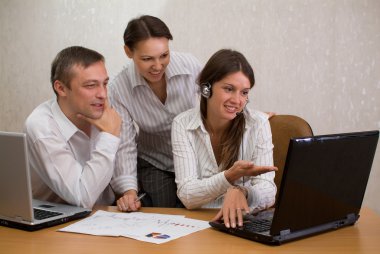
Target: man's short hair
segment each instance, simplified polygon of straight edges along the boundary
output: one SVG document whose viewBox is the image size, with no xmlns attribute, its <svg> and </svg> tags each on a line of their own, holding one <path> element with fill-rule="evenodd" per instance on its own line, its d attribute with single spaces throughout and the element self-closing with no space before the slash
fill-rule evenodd
<svg viewBox="0 0 380 254">
<path fill-rule="evenodd" d="M 54 81 L 58 80 L 63 83 L 66 87 L 70 88 L 70 82 L 74 75 L 72 68 L 73 66 L 78 65 L 86 68 L 91 65 L 95 63 L 100 61 L 105 62 L 104 56 L 97 52 L 93 50 L 79 46 L 73 46 L 64 49 L 59 52 L 53 61 L 51 67 L 51 76 L 50 78 L 53 89 L 56 95 L 58 95 L 54 88 Z"/>
</svg>

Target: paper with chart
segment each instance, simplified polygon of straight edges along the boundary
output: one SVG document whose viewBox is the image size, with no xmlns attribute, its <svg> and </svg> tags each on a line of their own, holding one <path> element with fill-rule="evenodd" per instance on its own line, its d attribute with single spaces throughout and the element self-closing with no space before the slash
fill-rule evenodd
<svg viewBox="0 0 380 254">
<path fill-rule="evenodd" d="M 138 212 L 130 213 L 108 212 L 99 210 L 91 216 L 59 230 L 63 232 L 69 232 L 103 236 L 122 236 L 132 238 L 137 240 L 159 244 L 167 242 L 192 233 L 205 229 L 210 227 L 207 221 L 204 221 L 186 218 L 182 215 L 171 215 L 151 213 L 146 213 Z"/>
</svg>

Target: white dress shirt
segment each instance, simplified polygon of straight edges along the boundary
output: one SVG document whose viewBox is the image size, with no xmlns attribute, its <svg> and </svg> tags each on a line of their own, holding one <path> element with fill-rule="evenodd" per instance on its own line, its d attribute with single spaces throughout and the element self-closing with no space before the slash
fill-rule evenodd
<svg viewBox="0 0 380 254">
<path fill-rule="evenodd" d="M 119 138 L 108 133 L 104 132 L 100 132 L 93 125 L 90 138 L 80 130 L 63 114 L 55 98 L 39 105 L 30 115 L 25 122 L 25 131 L 27 135 L 29 155 L 29 160 L 31 168 L 33 196 L 40 199 L 56 202 L 63 202 L 88 208 L 92 208 L 94 204 L 110 205 L 114 202 L 115 198 L 114 194 L 109 185 L 114 169 L 114 159 L 120 142 Z"/>
<path fill-rule="evenodd" d="M 121 145 L 116 157 L 116 166 L 115 170 L 116 176 L 112 182 L 113 188 L 118 192 L 124 189 L 133 189 L 137 190 L 137 156 L 145 160 L 157 168 L 167 171 L 174 172 L 171 142 L 171 127 L 174 117 L 180 113 L 194 107 L 199 100 L 198 89 L 196 82 L 197 77 L 201 69 L 201 66 L 197 59 L 190 54 L 170 52 L 170 62 L 166 69 L 165 74 L 167 85 L 167 96 L 164 104 L 160 101 L 151 89 L 146 81 L 137 71 L 134 63 L 130 62 L 111 82 L 109 89 L 109 94 L 112 105 L 121 116 L 123 121 L 121 136 Z M 136 123 L 138 127 L 138 136 L 135 126 Z"/>
<path fill-rule="evenodd" d="M 199 208 L 218 208 L 222 206 L 223 202 L 223 198 L 228 188 L 232 186 L 227 180 L 223 172 L 218 166 L 213 151 L 209 135 L 205 128 L 201 119 L 201 115 L 199 106 L 179 115 L 173 120 L 172 135 L 172 141 L 176 181 L 178 188 L 177 195 L 188 209 Z M 240 145 L 239 160 L 243 160 L 252 161 L 255 165 L 268 166 L 273 166 L 273 148 L 271 131 L 267 114 L 257 111 L 252 111 L 246 108 L 244 113 L 246 121 L 243 141 Z M 244 177 L 244 184 L 242 177 L 233 184 L 243 186 L 248 190 L 248 205 L 252 211 L 261 210 L 269 207 L 273 205 L 275 200 L 276 188 L 274 181 L 275 172 L 270 172 L 254 177 Z"/>
</svg>

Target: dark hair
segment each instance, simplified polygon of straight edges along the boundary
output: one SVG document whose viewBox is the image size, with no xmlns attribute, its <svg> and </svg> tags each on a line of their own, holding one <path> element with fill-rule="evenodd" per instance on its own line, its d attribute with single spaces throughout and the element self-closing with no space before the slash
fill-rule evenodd
<svg viewBox="0 0 380 254">
<path fill-rule="evenodd" d="M 199 75 L 198 84 L 201 86 L 208 82 L 211 86 L 211 97 L 212 95 L 212 85 L 229 75 L 240 71 L 249 79 L 251 89 L 255 83 L 254 73 L 252 68 L 245 57 L 239 52 L 228 49 L 221 49 L 214 54 L 208 61 Z M 221 163 L 223 171 L 229 168 L 238 160 L 239 148 L 242 141 L 245 125 L 245 121 L 244 114 L 238 114 L 232 121 L 231 125 L 221 140 L 222 152 L 221 156 L 222 160 Z M 204 125 L 207 118 L 207 99 L 202 96 L 200 103 L 200 109 Z"/>
<path fill-rule="evenodd" d="M 93 50 L 86 48 L 78 46 L 73 46 L 64 49 L 58 53 L 52 63 L 51 68 L 51 75 L 50 80 L 53 87 L 54 92 L 58 97 L 58 95 L 54 88 L 54 82 L 57 80 L 61 81 L 66 86 L 70 89 L 70 82 L 73 77 L 74 73 L 72 71 L 72 67 L 76 65 L 82 66 L 86 68 L 94 63 L 101 61 L 105 62 L 103 55 Z"/>
<path fill-rule="evenodd" d="M 159 37 L 164 37 L 168 39 L 168 40 L 172 40 L 173 38 L 171 34 L 169 29 L 163 21 L 156 17 L 146 15 L 130 20 L 127 26 L 124 33 L 124 44 L 131 50 L 133 50 L 136 44 L 141 41 L 154 37 L 158 38 Z"/>
</svg>

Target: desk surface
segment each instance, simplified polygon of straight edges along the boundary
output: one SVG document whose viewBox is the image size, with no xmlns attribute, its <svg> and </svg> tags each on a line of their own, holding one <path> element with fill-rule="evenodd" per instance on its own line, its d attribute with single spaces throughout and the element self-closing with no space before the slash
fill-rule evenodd
<svg viewBox="0 0 380 254">
<path fill-rule="evenodd" d="M 58 232 L 56 231 L 72 222 L 34 232 L 28 232 L 0 226 L 0 253 L 12 253 L 16 254 L 37 253 L 41 254 L 46 253 L 53 254 L 68 253 L 89 253 L 93 254 L 102 253 L 131 253 L 135 254 L 142 253 L 189 253 L 193 254 L 206 253 L 247 253 L 247 251 L 257 253 L 305 253 L 309 254 L 316 253 L 343 253 L 347 254 L 354 253 L 380 253 L 380 216 L 367 208 L 361 210 L 361 216 L 358 222 L 353 226 L 348 227 L 277 246 L 269 246 L 226 234 L 210 228 L 160 245 L 143 242 L 123 237 L 106 237 L 69 233 Z M 211 209 L 191 211 L 183 209 L 163 208 L 143 208 L 141 212 L 151 212 L 169 214 L 180 214 L 190 218 L 205 220 L 209 220 L 214 216 L 216 211 Z M 102 210 L 116 211 L 116 207 L 107 207 Z"/>
</svg>

